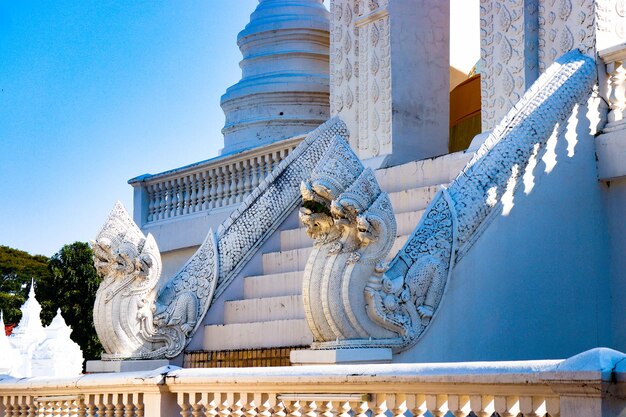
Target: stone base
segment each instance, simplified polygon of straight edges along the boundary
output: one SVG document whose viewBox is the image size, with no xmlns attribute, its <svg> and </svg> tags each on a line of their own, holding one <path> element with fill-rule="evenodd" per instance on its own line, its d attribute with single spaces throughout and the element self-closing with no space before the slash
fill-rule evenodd
<svg viewBox="0 0 626 417">
<path fill-rule="evenodd" d="M 361 364 L 384 363 L 391 363 L 392 359 L 392 351 L 388 348 L 358 348 L 354 349 L 311 350 L 295 350 L 290 353 L 290 358 L 292 365 L 313 365 L 336 364 Z"/>
<path fill-rule="evenodd" d="M 129 360 L 113 361 L 97 360 L 87 361 L 86 366 L 86 373 L 115 373 L 124 372 L 147 371 L 153 370 L 161 367 L 170 365 L 170 361 L 166 359 L 159 360 Z"/>
</svg>

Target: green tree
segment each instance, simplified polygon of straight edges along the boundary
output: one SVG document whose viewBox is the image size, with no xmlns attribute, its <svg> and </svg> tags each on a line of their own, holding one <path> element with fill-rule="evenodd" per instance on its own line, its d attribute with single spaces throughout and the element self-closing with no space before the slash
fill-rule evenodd
<svg viewBox="0 0 626 417">
<path fill-rule="evenodd" d="M 48 268 L 51 276 L 42 282 L 37 289 L 37 297 L 42 305 L 42 320 L 48 324 L 56 313 L 56 308 L 61 308 L 62 314 L 67 324 L 73 328 L 72 339 L 80 345 L 86 360 L 99 359 L 102 352 L 102 347 L 97 337 L 93 322 L 93 309 L 96 294 L 100 281 L 93 264 L 93 253 L 88 244 L 83 242 L 76 242 L 65 246 L 48 261 Z"/>
<path fill-rule="evenodd" d="M 18 323 L 21 316 L 20 306 L 26 301 L 31 279 L 34 279 L 37 284 L 48 280 L 50 276 L 48 265 L 49 258 L 41 255 L 31 255 L 23 251 L 0 245 L 0 308 L 4 313 L 5 323 Z"/>
</svg>

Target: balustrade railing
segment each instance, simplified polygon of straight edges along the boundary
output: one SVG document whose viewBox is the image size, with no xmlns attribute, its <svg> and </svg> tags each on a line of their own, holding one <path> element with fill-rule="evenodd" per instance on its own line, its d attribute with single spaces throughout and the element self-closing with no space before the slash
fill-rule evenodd
<svg viewBox="0 0 626 417">
<path fill-rule="evenodd" d="M 135 221 L 140 221 L 142 225 L 196 213 L 232 206 L 241 202 L 292 151 L 306 136 L 299 136 L 272 144 L 231 155 L 227 155 L 155 175 L 145 175 L 128 181 L 135 189 L 135 193 L 141 197 L 135 199 L 135 205 L 140 204 L 139 215 L 135 214 Z"/>
<path fill-rule="evenodd" d="M 626 123 L 626 43 L 618 45 L 599 51 L 598 55 L 604 67 L 604 71 L 600 71 L 601 92 L 609 107 L 609 112 L 607 116 L 607 124 L 604 131 L 616 130 L 618 128 L 622 128 L 622 124 Z"/>
<path fill-rule="evenodd" d="M 0 376 L 0 416 L 15 417 L 19 416 L 158 417 L 238 417 L 270 416 L 287 417 L 414 417 L 427 415 L 465 417 L 470 416 L 529 417 L 618 416 L 626 410 L 624 354 L 606 349 L 595 349 L 564 361 L 489 362 L 480 363 L 343 365 L 267 368 L 180 369 L 172 367 L 146 372 L 88 375 L 71 379 L 14 379 Z"/>
</svg>

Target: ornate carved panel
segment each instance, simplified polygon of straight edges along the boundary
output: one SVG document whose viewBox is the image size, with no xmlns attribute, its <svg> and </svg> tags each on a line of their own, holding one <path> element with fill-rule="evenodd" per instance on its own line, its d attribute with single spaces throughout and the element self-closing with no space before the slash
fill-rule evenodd
<svg viewBox="0 0 626 417">
<path fill-rule="evenodd" d="M 595 8 L 596 0 L 539 0 L 539 66 L 541 73 L 560 56 L 576 47 L 586 54 L 593 55 L 595 51 Z"/>
<path fill-rule="evenodd" d="M 483 131 L 493 129 L 495 125 L 518 100 L 521 96 L 537 77 L 537 0 L 507 0 L 503 1 L 481 0 L 481 50 L 482 68 L 481 79 L 482 117 Z"/>
</svg>

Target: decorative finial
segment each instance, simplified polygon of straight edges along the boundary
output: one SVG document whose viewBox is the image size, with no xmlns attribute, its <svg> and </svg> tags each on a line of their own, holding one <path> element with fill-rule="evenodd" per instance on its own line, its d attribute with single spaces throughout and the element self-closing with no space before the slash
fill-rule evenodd
<svg viewBox="0 0 626 417">
<path fill-rule="evenodd" d="M 31 284 L 29 292 L 29 298 L 33 298 L 35 297 L 34 282 L 34 278 L 31 278 Z"/>
</svg>

